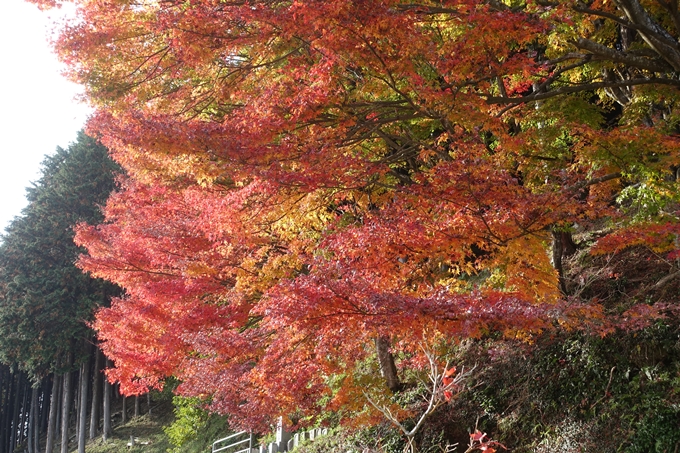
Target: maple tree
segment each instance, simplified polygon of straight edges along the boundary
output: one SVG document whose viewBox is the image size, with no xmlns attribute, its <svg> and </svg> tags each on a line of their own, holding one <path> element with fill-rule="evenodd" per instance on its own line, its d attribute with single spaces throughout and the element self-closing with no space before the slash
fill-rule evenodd
<svg viewBox="0 0 680 453">
<path fill-rule="evenodd" d="M 561 269 L 573 226 L 609 219 L 615 232 L 601 242 L 605 251 L 646 240 L 649 224 L 658 229 L 657 250 L 678 254 L 677 184 L 671 170 L 678 167 L 678 10 L 673 2 L 431 1 L 228 2 L 212 0 L 188 1 L 77 0 L 78 19 L 63 29 L 55 46 L 98 110 L 89 124 L 131 176 L 107 205 L 104 225 L 79 228 L 78 241 L 90 251 L 79 263 L 84 269 L 124 286 L 127 294 L 100 312 L 95 325 L 117 367 L 109 372 L 131 392 L 159 384 L 167 374 L 181 378 L 180 392 L 209 399 L 214 410 L 231 413 L 248 425 L 266 426 L 273 406 L 280 414 L 316 414 L 321 396 L 329 397 L 328 407 L 349 407 L 361 390 L 352 371 L 378 352 L 381 371 L 394 391 L 400 387 L 393 355 L 415 356 L 424 331 L 433 325 L 448 338 L 479 337 L 495 329 L 517 338 L 557 324 L 582 324 L 579 316 L 601 321 L 600 332 L 607 331 L 603 308 L 592 302 L 570 300 Z M 333 388 L 333 376 L 345 376 L 340 388 Z M 56 1 L 35 0 L 44 7 Z"/>
</svg>

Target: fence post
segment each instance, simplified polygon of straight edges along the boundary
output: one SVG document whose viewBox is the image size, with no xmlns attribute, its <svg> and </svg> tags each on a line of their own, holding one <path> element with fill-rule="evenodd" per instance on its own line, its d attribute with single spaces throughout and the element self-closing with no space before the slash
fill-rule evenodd
<svg viewBox="0 0 680 453">
<path fill-rule="evenodd" d="M 279 452 L 287 451 L 287 445 L 289 438 L 290 440 L 291 435 L 285 428 L 283 424 L 283 417 L 279 417 L 277 424 L 276 439 L 277 446 Z"/>
</svg>

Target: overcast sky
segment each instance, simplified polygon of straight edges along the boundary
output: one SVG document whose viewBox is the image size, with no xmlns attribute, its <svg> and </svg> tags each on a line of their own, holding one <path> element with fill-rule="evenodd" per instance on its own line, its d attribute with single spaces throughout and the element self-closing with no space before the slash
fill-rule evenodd
<svg viewBox="0 0 680 453">
<path fill-rule="evenodd" d="M 88 108 L 73 101 L 79 87 L 67 81 L 60 75 L 61 67 L 52 53 L 47 41 L 51 20 L 46 13 L 40 12 L 36 7 L 21 0 L 2 0 L 3 6 L 0 18 L 0 233 L 14 216 L 18 216 L 25 205 L 25 188 L 38 179 L 40 164 L 45 154 L 52 154 L 57 146 L 66 147 L 75 139 L 77 131 L 81 129 L 89 112 Z"/>
</svg>

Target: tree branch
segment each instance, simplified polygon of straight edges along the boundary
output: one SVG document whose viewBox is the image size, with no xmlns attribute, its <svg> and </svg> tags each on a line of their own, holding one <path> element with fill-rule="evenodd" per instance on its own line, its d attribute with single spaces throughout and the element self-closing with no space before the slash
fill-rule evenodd
<svg viewBox="0 0 680 453">
<path fill-rule="evenodd" d="M 574 44 L 578 48 L 586 50 L 594 54 L 602 56 L 616 63 L 621 63 L 641 69 L 645 69 L 654 72 L 666 73 L 673 72 L 673 68 L 666 62 L 658 60 L 651 60 L 647 58 L 624 53 L 587 39 L 583 38 L 578 38 Z"/>
<path fill-rule="evenodd" d="M 485 96 L 487 104 L 496 105 L 504 105 L 528 103 L 551 98 L 559 95 L 589 91 L 605 88 L 627 87 L 639 85 L 648 85 L 652 84 L 665 85 L 680 87 L 680 80 L 656 77 L 654 78 L 646 78 L 632 79 L 620 82 L 595 82 L 572 86 L 565 86 L 543 93 L 538 93 L 515 98 L 508 98 L 492 96 Z"/>
<path fill-rule="evenodd" d="M 622 177 L 622 175 L 619 171 L 615 173 L 612 173 L 588 180 L 580 183 L 570 187 L 566 190 L 572 192 L 578 191 L 590 186 L 612 180 L 617 179 Z"/>
<path fill-rule="evenodd" d="M 637 0 L 614 0 L 617 5 L 626 15 L 630 22 L 640 27 L 638 31 L 645 42 L 653 49 L 677 71 L 680 71 L 680 46 L 677 40 L 655 21 L 649 15 L 645 9 Z"/>
</svg>

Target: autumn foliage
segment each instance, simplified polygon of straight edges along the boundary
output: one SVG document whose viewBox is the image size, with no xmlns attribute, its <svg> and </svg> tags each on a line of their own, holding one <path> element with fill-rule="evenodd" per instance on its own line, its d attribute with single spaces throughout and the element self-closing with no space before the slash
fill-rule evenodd
<svg viewBox="0 0 680 453">
<path fill-rule="evenodd" d="M 372 360 L 376 339 L 390 338 L 392 355 L 417 368 L 418 344 L 434 330 L 447 341 L 497 332 L 525 340 L 538 331 L 559 325 L 608 332 L 609 313 L 595 301 L 569 299 L 561 271 L 565 248 L 561 237 L 584 225 L 609 222 L 611 233 L 598 248 L 604 252 L 642 242 L 674 257 L 678 255 L 677 184 L 672 174 L 679 162 L 677 131 L 678 13 L 664 2 L 528 2 L 451 0 L 437 2 L 361 1 L 75 0 L 80 14 L 55 43 L 73 78 L 86 86 L 87 98 L 99 109 L 88 125 L 130 175 L 106 206 L 106 223 L 80 227 L 77 239 L 90 252 L 79 261 L 83 269 L 125 287 L 126 295 L 99 312 L 95 325 L 117 367 L 109 372 L 132 394 L 174 375 L 182 381 L 179 392 L 207 399 L 211 407 L 251 426 L 265 427 L 273 415 L 313 415 L 325 408 L 356 410 L 360 384 L 355 371 Z"/>
</svg>

